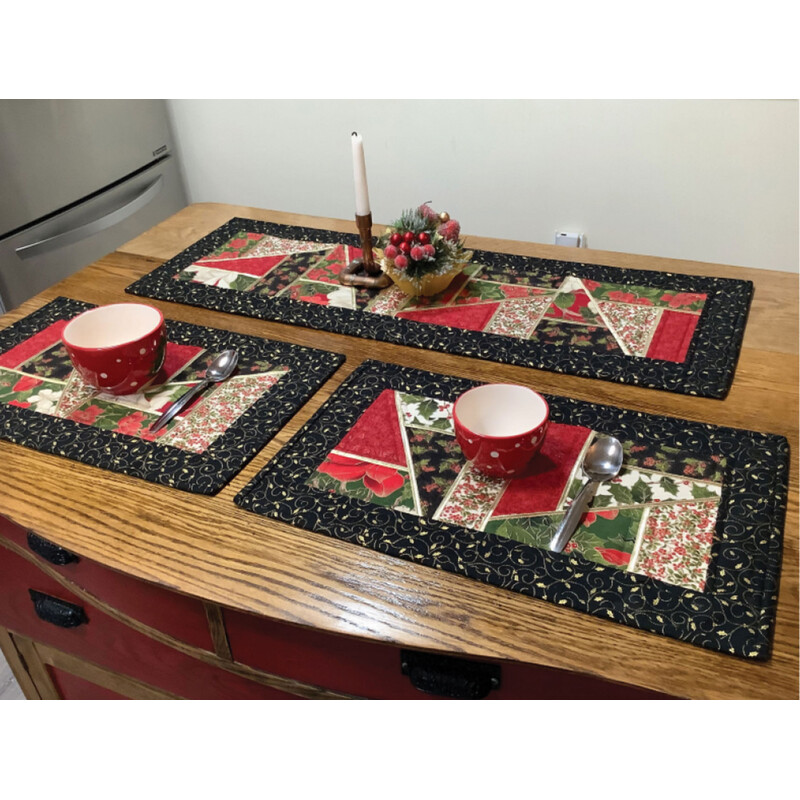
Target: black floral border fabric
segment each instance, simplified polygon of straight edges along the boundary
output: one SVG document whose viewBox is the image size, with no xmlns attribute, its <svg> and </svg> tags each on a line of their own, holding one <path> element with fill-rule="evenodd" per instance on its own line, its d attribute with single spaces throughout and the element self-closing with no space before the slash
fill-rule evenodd
<svg viewBox="0 0 800 800">
<path fill-rule="evenodd" d="M 354 234 L 234 218 L 126 288 L 127 293 L 365 338 L 551 371 L 707 397 L 725 398 L 733 380 L 754 286 L 748 281 L 638 270 L 527 257 L 475 250 L 474 260 L 527 274 L 551 274 L 555 271 L 597 281 L 657 287 L 674 291 L 706 293 L 707 299 L 685 361 L 680 363 L 622 355 L 618 352 L 602 353 L 541 341 L 522 340 L 496 334 L 454 328 L 279 297 L 271 298 L 257 294 L 174 279 L 176 274 L 244 230 L 298 240 L 360 245 L 360 239 Z"/>
<path fill-rule="evenodd" d="M 557 396 L 547 396 L 553 420 L 587 427 L 657 449 L 688 451 L 710 462 L 712 454 L 724 459 L 723 491 L 705 591 L 692 591 L 651 578 L 592 563 L 575 553 L 554 553 L 505 538 L 399 512 L 341 494 L 318 491 L 306 485 L 313 472 L 377 396 L 386 388 L 451 401 L 477 382 L 374 361 L 366 361 L 353 372 L 286 447 L 234 499 L 243 509 L 432 568 L 441 569 L 644 630 L 682 640 L 709 649 L 753 659 L 769 658 L 777 595 L 787 495 L 789 444 L 784 437 L 641 413 Z"/>
<path fill-rule="evenodd" d="M 59 455 L 94 466 L 198 494 L 214 494 L 239 472 L 248 462 L 297 411 L 345 359 L 339 354 L 166 319 L 168 337 L 171 342 L 200 346 L 214 351 L 236 346 L 243 356 L 253 356 L 290 366 L 290 372 L 242 415 L 228 430 L 200 454 L 55 417 L 30 409 L 0 404 L 0 438 L 43 452 Z M 60 297 L 0 332 L 0 353 L 8 350 L 58 320 L 70 318 L 93 305 Z"/>
</svg>

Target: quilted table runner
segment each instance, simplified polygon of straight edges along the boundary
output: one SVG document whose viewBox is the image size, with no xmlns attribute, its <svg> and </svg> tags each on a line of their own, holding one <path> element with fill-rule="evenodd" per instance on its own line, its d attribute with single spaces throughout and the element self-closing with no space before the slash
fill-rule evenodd
<svg viewBox="0 0 800 800">
<path fill-rule="evenodd" d="M 511 480 L 484 477 L 465 461 L 453 436 L 452 402 L 475 382 L 368 360 L 358 367 L 298 434 L 235 499 L 239 505 L 257 513 L 420 564 L 449 571 L 618 622 L 743 657 L 767 659 L 776 598 L 787 490 L 788 444 L 783 437 L 639 413 L 550 395 L 551 424 L 543 448 L 521 477 Z M 578 531 L 563 553 L 550 552 L 547 545 L 568 505 L 586 480 L 581 469 L 582 456 L 597 433 L 616 435 L 623 444 L 626 460 L 618 477 L 600 488 Z"/>
<path fill-rule="evenodd" d="M 0 437 L 21 445 L 195 493 L 212 494 L 222 488 L 285 423 L 345 359 L 338 354 L 167 320 L 168 340 L 165 363 L 156 379 L 141 394 L 110 396 L 85 385 L 73 368 L 60 337 L 66 322 L 92 305 L 64 298 L 59 298 L 0 332 Z M 204 377 L 206 367 L 218 352 L 233 346 L 240 351 L 239 365 L 233 377 L 205 392 L 155 435 L 148 430 L 164 410 Z"/>
<path fill-rule="evenodd" d="M 411 298 L 394 285 L 382 290 L 357 289 L 339 284 L 338 277 L 343 268 L 360 253 L 358 236 L 235 218 L 126 288 L 133 294 L 368 338 L 542 369 L 710 397 L 725 397 L 730 386 L 741 344 L 752 292 L 751 282 L 609 267 L 475 251 L 471 263 L 444 292 L 431 298 Z"/>
</svg>

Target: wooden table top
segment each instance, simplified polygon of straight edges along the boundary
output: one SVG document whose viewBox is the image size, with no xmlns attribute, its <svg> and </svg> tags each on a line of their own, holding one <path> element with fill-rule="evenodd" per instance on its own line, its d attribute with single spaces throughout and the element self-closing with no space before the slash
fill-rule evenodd
<svg viewBox="0 0 800 800">
<path fill-rule="evenodd" d="M 248 466 L 215 497 L 193 495 L 0 441 L 0 513 L 61 545 L 115 569 L 210 602 L 291 623 L 405 647 L 483 658 L 506 659 L 573 670 L 689 698 L 798 698 L 798 275 L 687 261 L 466 236 L 468 246 L 501 252 L 634 268 L 748 279 L 755 283 L 755 294 L 733 385 L 726 400 L 706 399 L 488 362 L 151 300 L 168 318 L 345 353 L 348 360 Z M 524 383 L 546 392 L 699 421 L 780 434 L 788 438 L 793 456 L 773 654 L 767 662 L 754 662 L 714 652 L 402 560 L 259 517 L 234 506 L 233 498 L 299 429 L 365 357 L 479 380 Z M 3 328 L 60 295 L 97 304 L 131 300 L 124 287 L 235 216 L 355 233 L 355 222 L 228 205 L 196 203 L 1 318 Z"/>
</svg>

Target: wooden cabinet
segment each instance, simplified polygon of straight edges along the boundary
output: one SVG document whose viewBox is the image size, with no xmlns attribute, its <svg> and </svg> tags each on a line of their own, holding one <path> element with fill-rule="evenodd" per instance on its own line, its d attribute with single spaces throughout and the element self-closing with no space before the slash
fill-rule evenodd
<svg viewBox="0 0 800 800">
<path fill-rule="evenodd" d="M 412 651 L 343 636 L 337 636 L 219 607 L 146 583 L 76 555 L 0 517 L 0 626 L 6 630 L 4 650 L 14 648 L 10 662 L 26 669 L 24 683 L 33 686 L 38 697 L 70 699 L 273 699 L 310 698 L 436 699 L 441 697 L 515 699 L 596 697 L 601 698 L 651 698 L 657 694 L 570 672 L 521 664 L 484 662 Z"/>
<path fill-rule="evenodd" d="M 173 695 L 190 699 L 276 699 L 285 695 L 271 687 L 240 677 L 200 658 L 203 653 L 200 649 L 179 648 L 179 640 L 142 631 L 133 617 L 127 625 L 86 600 L 86 595 L 75 594 L 25 558 L 7 550 L 0 556 L 0 622 L 4 627 L 33 641 L 154 687 L 160 688 Z"/>
<path fill-rule="evenodd" d="M 215 649 L 209 629 L 206 610 L 200 601 L 144 582 L 102 566 L 92 560 L 81 558 L 37 535 L 0 517 L 0 534 L 32 556 L 42 565 L 48 567 L 71 584 L 81 588 L 94 597 L 145 625 L 151 627 L 181 641 L 211 651 Z"/>
</svg>

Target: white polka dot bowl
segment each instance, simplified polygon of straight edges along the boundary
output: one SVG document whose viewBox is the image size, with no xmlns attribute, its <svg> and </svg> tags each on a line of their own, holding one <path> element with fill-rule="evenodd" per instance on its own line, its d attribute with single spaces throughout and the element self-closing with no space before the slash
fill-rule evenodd
<svg viewBox="0 0 800 800">
<path fill-rule="evenodd" d="M 528 387 L 512 384 L 495 383 L 482 385 L 469 390 L 457 398 L 453 408 L 453 417 L 456 439 L 465 457 L 481 472 L 492 477 L 505 478 L 517 477 L 539 451 L 544 441 L 549 423 L 549 407 L 544 397 Z"/>
<path fill-rule="evenodd" d="M 104 392 L 116 395 L 133 394 L 139 392 L 151 382 L 163 365 L 166 351 L 166 335 L 163 315 L 157 308 L 141 303 L 118 303 L 89 309 L 69 321 L 63 330 L 62 339 L 73 365 L 85 383 Z"/>
</svg>

